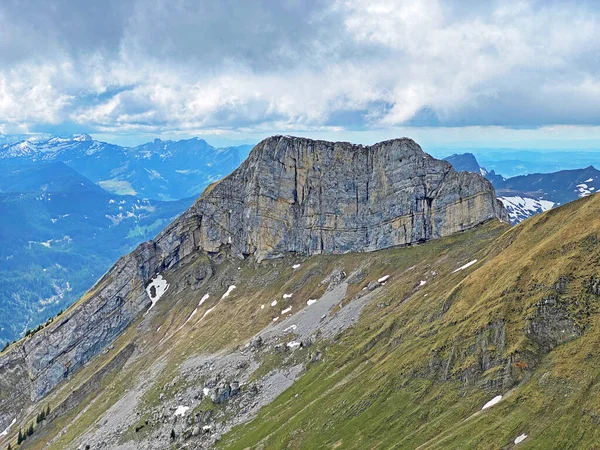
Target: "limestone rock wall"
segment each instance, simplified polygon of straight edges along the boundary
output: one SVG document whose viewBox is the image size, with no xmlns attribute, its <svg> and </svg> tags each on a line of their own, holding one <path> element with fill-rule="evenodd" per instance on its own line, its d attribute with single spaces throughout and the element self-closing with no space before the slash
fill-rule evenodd
<svg viewBox="0 0 600 450">
<path fill-rule="evenodd" d="M 179 225 L 175 223 L 158 236 L 157 243 L 164 242 L 164 255 L 178 248 L 185 253 L 198 247 L 215 252 L 222 244 L 229 244 L 236 253 L 261 258 L 284 252 L 310 254 L 370 251 L 437 238 L 468 229 L 489 219 L 507 220 L 506 213 L 489 182 L 477 174 L 454 171 L 449 163 L 432 158 L 410 139 L 399 139 L 383 142 L 369 147 L 340 142 L 335 143 L 290 137 L 276 136 L 263 141 L 256 146 L 246 162 L 230 176 L 210 187 L 178 222 L 193 224 L 195 228 L 185 242 L 176 242 L 172 235 Z"/>
</svg>

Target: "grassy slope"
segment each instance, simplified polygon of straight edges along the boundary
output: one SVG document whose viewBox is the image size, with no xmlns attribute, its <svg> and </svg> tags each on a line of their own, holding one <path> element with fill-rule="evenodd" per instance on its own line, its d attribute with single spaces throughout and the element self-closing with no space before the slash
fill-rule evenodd
<svg viewBox="0 0 600 450">
<path fill-rule="evenodd" d="M 272 318 L 271 309 L 260 310 L 260 305 L 269 303 L 284 293 L 294 292 L 294 311 L 301 309 L 308 298 L 318 298 L 327 286 L 319 283 L 336 268 L 343 268 L 348 274 L 362 266 L 364 274 L 362 281 L 350 285 L 347 296 L 348 300 L 358 293 L 369 281 L 390 273 L 391 280 L 382 291 L 394 292 L 394 305 L 384 310 L 393 320 L 393 309 L 403 300 L 417 290 L 420 279 L 435 284 L 435 279 L 470 260 L 476 252 L 479 258 L 484 257 L 485 247 L 507 228 L 499 223 L 491 223 L 479 229 L 427 244 L 372 253 L 331 256 L 315 256 L 302 261 L 301 269 L 293 270 L 291 266 L 301 260 L 293 258 L 257 263 L 250 261 L 227 260 L 217 265 L 215 276 L 195 291 L 187 289 L 179 293 L 174 286 L 156 306 L 155 317 L 149 317 L 136 326 L 131 326 L 115 343 L 114 349 L 106 354 L 101 354 L 45 400 L 53 408 L 128 344 L 134 342 L 138 349 L 138 355 L 120 373 L 112 374 L 74 410 L 37 431 L 27 442 L 26 448 L 42 449 L 47 441 L 60 434 L 49 448 L 63 449 L 85 430 L 125 392 L 157 361 L 164 361 L 165 367 L 156 377 L 153 385 L 141 399 L 142 407 L 158 405 L 161 388 L 170 382 L 178 371 L 181 363 L 195 355 L 235 347 L 269 324 Z M 165 275 L 173 286 L 201 264 L 209 264 L 205 257 L 200 257 L 189 266 Z M 203 321 L 199 322 L 205 310 L 214 306 L 232 280 L 236 280 L 237 287 L 226 301 L 222 301 Z M 211 297 L 199 310 L 192 321 L 178 331 L 206 292 L 211 292 Z M 464 271 L 452 276 L 456 283 L 468 273 Z M 330 346 L 331 355 L 326 358 L 329 363 L 338 346 Z M 379 310 L 374 304 L 366 320 Z M 434 269 L 441 273 L 437 276 L 431 275 Z M 38 411 L 34 407 L 31 417 Z"/>
<path fill-rule="evenodd" d="M 250 424 L 236 429 L 221 441 L 222 448 L 440 448 L 510 448 L 515 438 L 523 432 L 529 436 L 518 448 L 600 448 L 600 383 L 600 336 L 598 308 L 599 297 L 587 291 L 586 283 L 600 269 L 600 196 L 592 196 L 533 218 L 503 234 L 486 250 L 491 253 L 482 264 L 473 265 L 469 276 L 461 282 L 459 274 L 444 273 L 444 268 L 434 267 L 440 274 L 437 281 L 427 284 L 423 290 L 401 303 L 403 288 L 396 283 L 386 296 L 391 307 L 382 309 L 370 307 L 356 328 L 331 348 L 324 363 L 311 367 L 303 378 L 267 408 Z M 562 309 L 567 311 L 574 327 L 583 332 L 583 336 L 558 346 L 548 354 L 528 335 L 529 324 L 536 316 L 540 302 L 551 296 L 557 297 Z M 479 413 L 486 400 L 509 391 L 504 400 L 494 407 Z M 499 327 L 506 333 L 502 348 L 494 348 L 494 339 L 490 337 Z M 562 276 L 570 280 L 559 296 L 553 287 Z M 482 361 L 484 357 L 499 364 L 484 371 Z M 451 361 L 446 370 L 435 368 L 438 361 Z"/>
<path fill-rule="evenodd" d="M 377 298 L 368 305 L 358 323 L 333 341 L 319 344 L 327 347 L 322 361 L 311 365 L 299 381 L 267 407 L 251 423 L 234 429 L 219 442 L 222 448 L 484 448 L 510 448 L 515 437 L 523 433 L 530 435 L 518 448 L 593 448 L 600 439 L 600 403 L 596 381 L 600 369 L 597 303 L 600 298 L 588 292 L 586 281 L 598 273 L 600 249 L 600 196 L 593 196 L 538 216 L 510 230 L 498 223 L 489 223 L 475 230 L 422 245 L 370 253 L 312 257 L 303 261 L 300 270 L 291 269 L 297 258 L 261 262 L 227 260 L 215 266 L 216 275 L 195 291 L 172 288 L 157 305 L 155 314 L 130 327 L 117 341 L 113 350 L 98 357 L 43 401 L 53 407 L 132 341 L 139 352 L 122 370 L 111 374 L 76 409 L 42 428 L 27 441 L 26 448 L 40 449 L 53 437 L 60 436 L 47 448 L 64 449 L 78 436 L 93 427 L 94 421 L 150 370 L 157 360 L 165 364 L 140 402 L 142 408 L 159 405 L 159 392 L 177 396 L 177 388 L 162 390 L 178 372 L 180 364 L 195 355 L 235 347 L 269 324 L 273 313 L 258 306 L 293 291 L 294 312 L 325 290 L 319 282 L 336 267 L 349 273 L 362 266 L 365 278 L 349 287 L 348 301 L 369 281 L 386 274 L 392 276 Z M 547 351 L 526 332 L 539 315 L 539 303 L 552 294 L 569 317 L 569 324 L 583 335 Z M 190 265 L 165 275 L 173 286 L 208 260 L 201 256 Z M 238 288 L 200 323 L 204 311 L 214 306 L 234 279 Z M 212 295 L 191 321 L 178 331 L 206 291 Z M 502 403 L 481 413 L 481 406 L 496 394 L 506 394 Z M 558 295 L 553 287 L 562 276 L 570 280 Z M 464 270 L 452 271 L 475 258 L 479 262 Z M 137 438 L 127 430 L 122 437 L 124 441 Z M 265 358 L 264 365 L 273 364 L 272 358 Z"/>
</svg>

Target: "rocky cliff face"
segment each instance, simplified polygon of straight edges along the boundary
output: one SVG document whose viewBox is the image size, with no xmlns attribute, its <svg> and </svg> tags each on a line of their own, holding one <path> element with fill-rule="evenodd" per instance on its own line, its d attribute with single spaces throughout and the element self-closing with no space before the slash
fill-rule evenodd
<svg viewBox="0 0 600 450">
<path fill-rule="evenodd" d="M 0 419 L 4 419 L 5 414 L 14 416 L 21 409 L 24 402 L 39 400 L 61 381 L 66 378 L 110 344 L 151 302 L 144 290 L 144 281 L 149 277 L 147 267 L 155 267 L 152 244 L 142 244 L 135 252 L 120 259 L 115 265 L 77 305 L 59 317 L 49 326 L 27 339 L 10 348 L 0 359 L 0 389 L 3 394 L 0 398 Z M 0 421 L 1 429 L 4 421 Z"/>
<path fill-rule="evenodd" d="M 410 139 L 399 139 L 383 142 L 369 147 L 340 142 L 335 143 L 282 136 L 276 136 L 263 141 L 256 146 L 245 163 L 229 177 L 209 187 L 192 208 L 157 238 L 168 256 L 183 242 L 172 233 L 181 223 L 194 223 L 192 231 L 181 250 L 185 253 L 195 247 L 215 252 L 221 245 L 230 245 L 238 255 L 253 255 L 260 259 L 281 253 L 294 252 L 309 255 L 369 251 L 434 239 L 470 228 L 489 219 L 507 220 L 506 212 L 496 197 L 492 185 L 480 175 L 455 172 L 449 163 L 432 158 Z"/>
<path fill-rule="evenodd" d="M 226 247 L 239 256 L 250 256 L 261 259 L 288 252 L 305 254 L 338 253 L 369 251 L 434 239 L 467 229 L 490 219 L 507 220 L 506 212 L 496 198 L 492 185 L 480 175 L 454 171 L 449 163 L 428 156 L 413 140 L 400 139 L 379 143 L 371 147 L 277 136 L 265 140 L 256 146 L 245 163 L 228 177 L 209 187 L 193 206 L 152 241 L 141 245 L 131 254 L 122 258 L 79 303 L 34 336 L 13 346 L 0 357 L 0 429 L 4 429 L 28 402 L 37 401 L 106 347 L 152 303 L 144 288 L 154 275 L 167 271 L 183 260 L 193 258 L 201 251 L 214 252 Z"/>
</svg>

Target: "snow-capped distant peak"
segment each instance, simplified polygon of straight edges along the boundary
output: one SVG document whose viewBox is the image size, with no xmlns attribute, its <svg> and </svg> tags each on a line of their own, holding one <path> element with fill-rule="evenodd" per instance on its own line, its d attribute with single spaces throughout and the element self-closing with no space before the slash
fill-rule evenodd
<svg viewBox="0 0 600 450">
<path fill-rule="evenodd" d="M 546 200 L 540 200 L 532 198 L 519 196 L 507 196 L 498 198 L 503 203 L 509 214 L 511 221 L 515 223 L 525 220 L 525 219 L 534 215 L 551 209 L 555 204 L 554 202 Z"/>
<path fill-rule="evenodd" d="M 88 155 L 99 149 L 97 145 L 94 149 L 95 143 L 89 134 L 80 134 L 67 137 L 42 135 L 30 136 L 23 140 L 9 144 L 0 145 L 0 159 L 19 158 L 25 158 L 33 161 L 46 160 L 52 160 L 64 153 L 72 151 L 81 152 L 85 151 Z M 92 144 L 82 144 L 85 142 L 89 142 Z"/>
<path fill-rule="evenodd" d="M 80 134 L 78 135 L 73 135 L 72 138 L 73 141 L 81 142 L 86 141 L 90 141 L 94 139 L 89 135 L 87 134 Z"/>
<path fill-rule="evenodd" d="M 28 156 L 35 153 L 36 149 L 35 148 L 35 144 L 27 140 L 23 141 L 7 147 L 5 152 L 4 150 L 0 157 L 5 158 Z"/>
</svg>

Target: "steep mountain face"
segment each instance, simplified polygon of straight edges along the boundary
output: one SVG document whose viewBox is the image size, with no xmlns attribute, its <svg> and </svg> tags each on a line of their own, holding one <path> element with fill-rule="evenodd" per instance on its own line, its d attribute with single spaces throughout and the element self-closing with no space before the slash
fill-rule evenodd
<svg viewBox="0 0 600 450">
<path fill-rule="evenodd" d="M 209 187 L 196 203 L 152 241 L 141 245 L 131 254 L 122 258 L 77 304 L 39 332 L 7 349 L 0 359 L 0 429 L 10 424 L 12 418 L 30 410 L 64 380 L 73 378 L 80 369 L 122 335 L 136 331 L 131 325 L 140 319 L 147 330 L 162 297 L 195 299 L 197 290 L 211 286 L 210 292 L 229 286 L 221 299 L 227 298 L 236 288 L 237 280 L 242 281 L 242 265 L 237 271 L 230 258 L 244 258 L 246 267 L 263 264 L 280 255 L 335 255 L 378 250 L 400 245 L 424 242 L 469 229 L 492 219 L 497 223 L 508 218 L 490 183 L 478 175 L 455 172 L 448 163 L 431 158 L 409 139 L 387 141 L 370 147 L 278 136 L 259 143 L 244 164 L 227 178 Z M 266 273 L 263 281 L 255 280 L 262 289 L 271 289 L 278 275 Z M 204 297 L 189 317 L 190 321 L 205 301 Z M 283 308 L 282 317 L 292 310 Z M 62 398 L 61 404 L 75 400 Z"/>
<path fill-rule="evenodd" d="M 480 166 L 475 156 L 471 153 L 465 153 L 463 154 L 454 154 L 448 157 L 444 158 L 444 160 L 449 162 L 453 166 L 455 170 L 460 171 L 464 171 L 468 172 L 479 173 L 484 176 L 488 173 L 484 168 Z"/>
<path fill-rule="evenodd" d="M 0 162 L 0 242 L 0 307 L 3 313 L 0 317 L 0 346 L 21 336 L 27 328 L 34 328 L 70 305 L 86 291 L 122 255 L 130 251 L 139 243 L 152 237 L 192 203 L 192 199 L 169 202 L 145 200 L 133 197 L 110 194 L 62 162 L 34 163 L 13 163 Z"/>
<path fill-rule="evenodd" d="M 453 166 L 455 170 L 476 173 L 480 174 L 490 181 L 495 187 L 497 183 L 502 183 L 505 179 L 502 175 L 498 174 L 493 170 L 489 171 L 480 165 L 475 156 L 471 153 L 465 153 L 461 154 L 454 154 L 448 157 L 444 158 L 444 160 L 449 162 Z"/>
<path fill-rule="evenodd" d="M 488 172 L 480 166 L 471 153 L 453 155 L 445 159 L 453 164 L 456 170 L 467 171 L 475 173 L 482 173 L 493 185 L 499 198 L 507 209 L 512 223 L 518 223 L 534 215 L 548 210 L 555 206 L 570 202 L 595 192 L 597 182 L 600 178 L 600 171 L 591 166 L 582 169 L 570 170 L 565 170 L 549 173 L 537 173 L 507 178 L 498 175 L 493 172 Z"/>
<path fill-rule="evenodd" d="M 94 140 L 88 135 L 77 135 L 69 138 L 54 137 L 48 138 L 37 137 L 13 142 L 0 143 L 0 160 L 6 162 L 25 162 L 58 161 L 63 162 L 106 190 L 116 194 L 131 195 L 160 200 L 174 200 L 197 196 L 208 184 L 221 178 L 237 168 L 252 147 L 247 145 L 218 149 L 197 138 L 178 141 L 163 141 L 158 139 L 152 142 L 135 147 L 127 148 Z"/>
<path fill-rule="evenodd" d="M 504 219 L 504 210 L 496 200 L 492 185 L 481 177 L 453 171 L 449 164 L 434 159 L 422 151 L 418 145 L 409 139 L 387 141 L 370 147 L 286 137 L 273 137 L 258 144 L 244 165 L 220 183 L 209 187 L 199 200 L 181 220 L 186 223 L 196 222 L 193 245 L 209 251 L 216 251 L 221 245 L 229 244 L 238 255 L 255 254 L 259 258 L 284 252 L 294 252 L 302 254 L 340 253 L 355 251 L 371 251 L 392 246 L 424 241 L 462 231 L 492 218 Z"/>
<path fill-rule="evenodd" d="M 600 292 L 598 251 L 600 247 L 600 196 L 595 195 L 543 213 L 484 242 L 474 233 L 462 244 L 457 241 L 448 244 L 448 252 L 431 260 L 422 252 L 419 263 L 407 262 L 395 278 L 392 272 L 378 300 L 370 302 L 357 326 L 338 338 L 318 363 L 308 363 L 304 376 L 274 402 L 261 410 L 256 420 L 236 428 L 219 441 L 217 448 L 318 448 L 495 449 L 530 448 L 534 449 L 595 448 L 600 438 L 598 425 L 600 355 L 597 349 L 600 319 Z M 463 264 L 446 266 L 445 261 L 455 258 L 462 245 L 474 245 L 473 253 L 463 253 Z"/>
</svg>

